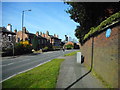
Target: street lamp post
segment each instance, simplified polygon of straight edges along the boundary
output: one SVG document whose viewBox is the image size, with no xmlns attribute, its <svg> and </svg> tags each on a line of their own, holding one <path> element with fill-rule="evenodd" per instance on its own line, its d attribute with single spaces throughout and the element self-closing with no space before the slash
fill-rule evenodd
<svg viewBox="0 0 120 90">
<path fill-rule="evenodd" d="M 24 18 L 24 12 L 27 11 L 32 11 L 30 10 L 23 10 L 22 13 L 22 43 L 23 41 L 23 30 Z"/>
</svg>

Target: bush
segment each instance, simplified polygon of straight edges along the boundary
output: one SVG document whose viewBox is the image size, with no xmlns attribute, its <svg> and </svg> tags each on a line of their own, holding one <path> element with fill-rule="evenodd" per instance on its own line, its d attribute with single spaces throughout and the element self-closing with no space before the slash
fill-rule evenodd
<svg viewBox="0 0 120 90">
<path fill-rule="evenodd" d="M 70 49 L 72 49 L 74 46 L 71 44 L 67 44 L 69 45 L 65 45 L 65 48 Z"/>
<path fill-rule="evenodd" d="M 60 50 L 61 48 L 61 46 L 53 46 L 53 50 Z"/>
<path fill-rule="evenodd" d="M 15 55 L 20 55 L 25 54 L 32 53 L 32 46 L 28 45 L 30 44 L 25 44 L 17 43 L 15 47 Z"/>
<path fill-rule="evenodd" d="M 16 43 L 14 49 L 14 55 L 20 55 L 25 54 L 32 53 L 32 46 L 31 46 L 28 44 Z M 12 56 L 13 54 L 13 48 L 9 48 L 7 49 L 3 49 L 3 52 L 5 52 L 1 55 L 4 56 Z"/>
<path fill-rule="evenodd" d="M 35 34 L 32 41 L 32 46 L 35 51 L 37 51 L 39 49 L 38 46 L 39 45 L 37 36 Z"/>
<path fill-rule="evenodd" d="M 46 45 L 43 49 L 43 51 L 48 51 L 48 47 Z"/>
</svg>

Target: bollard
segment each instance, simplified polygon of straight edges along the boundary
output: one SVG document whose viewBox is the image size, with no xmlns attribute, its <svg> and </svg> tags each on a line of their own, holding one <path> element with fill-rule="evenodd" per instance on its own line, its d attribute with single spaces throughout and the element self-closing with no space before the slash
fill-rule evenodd
<svg viewBox="0 0 120 90">
<path fill-rule="evenodd" d="M 84 61 L 84 57 L 85 56 L 81 55 L 81 52 L 77 52 L 77 63 L 81 63 L 81 65 Z"/>
<path fill-rule="evenodd" d="M 77 52 L 77 63 L 81 63 L 81 52 Z"/>
</svg>

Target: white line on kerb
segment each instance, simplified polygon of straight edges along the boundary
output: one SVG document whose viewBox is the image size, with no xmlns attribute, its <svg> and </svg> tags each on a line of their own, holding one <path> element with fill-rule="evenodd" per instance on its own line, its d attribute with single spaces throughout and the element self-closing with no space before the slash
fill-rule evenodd
<svg viewBox="0 0 120 90">
<path fill-rule="evenodd" d="M 51 61 L 52 60 L 48 60 L 48 61 L 38 64 L 38 65 L 31 68 L 18 73 L 14 74 L 11 76 L 10 76 L 7 78 L 1 81 L 0 82 L 1 84 L 4 80 L 5 81 L 21 73 L 23 73 L 32 69 L 39 66 Z"/>
</svg>

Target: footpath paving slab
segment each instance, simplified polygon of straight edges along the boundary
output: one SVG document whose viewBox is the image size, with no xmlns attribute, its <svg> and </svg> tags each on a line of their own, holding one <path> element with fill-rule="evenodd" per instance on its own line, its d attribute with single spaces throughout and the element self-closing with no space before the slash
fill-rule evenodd
<svg viewBox="0 0 120 90">
<path fill-rule="evenodd" d="M 85 64 L 78 64 L 76 60 L 76 55 L 72 56 L 60 57 L 58 58 L 64 58 L 65 60 L 61 65 L 58 78 L 56 88 L 65 88 L 69 86 L 72 82 L 76 80 L 83 75 L 88 72 L 88 71 L 84 65 Z M 105 88 L 101 81 L 100 81 L 90 73 L 84 77 L 74 85 L 70 88 Z"/>
</svg>

